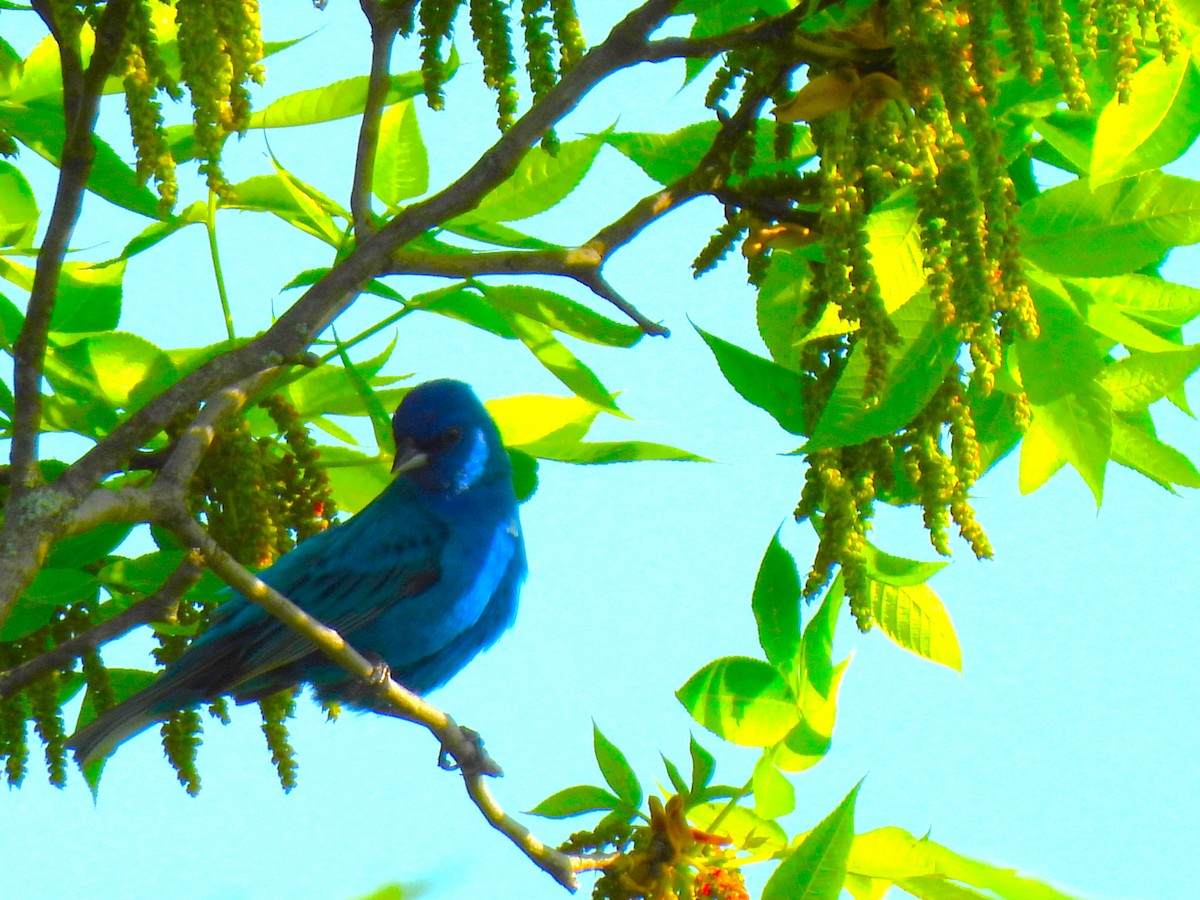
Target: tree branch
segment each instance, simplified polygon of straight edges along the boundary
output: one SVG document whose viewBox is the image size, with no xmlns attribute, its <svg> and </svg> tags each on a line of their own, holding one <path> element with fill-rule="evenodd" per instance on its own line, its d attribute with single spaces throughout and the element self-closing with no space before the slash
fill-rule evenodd
<svg viewBox="0 0 1200 900">
<path fill-rule="evenodd" d="M 14 405 L 11 456 L 11 495 L 17 500 L 41 481 L 37 458 L 42 409 L 41 388 L 47 341 L 63 261 L 82 206 L 82 200 L 95 152 L 92 137 L 98 115 L 100 92 L 124 43 L 122 39 L 132 0 L 112 0 L 106 5 L 97 29 L 95 48 L 87 71 L 83 71 L 79 37 L 79 22 L 59 22 L 50 0 L 36 0 L 34 6 L 57 40 L 62 74 L 65 136 L 59 166 L 61 174 L 47 232 L 39 252 L 23 326 L 13 347 L 14 367 Z"/>
<path fill-rule="evenodd" d="M 203 365 L 168 388 L 131 415 L 48 486 L 22 504 L 9 503 L 0 553 L 0 624 L 14 601 L 30 582 L 51 542 L 61 533 L 66 515 L 110 472 L 119 468 L 170 421 L 176 411 L 256 372 L 297 356 L 351 303 L 365 283 L 382 272 L 394 251 L 429 229 L 476 206 L 488 192 L 505 180 L 544 133 L 575 107 L 590 90 L 614 72 L 640 62 L 649 36 L 669 13 L 676 0 L 649 0 L 616 25 L 606 40 L 589 51 L 563 79 L 493 144 L 492 148 L 451 185 L 426 200 L 407 207 L 380 231 L 361 236 L 355 250 L 318 281 L 260 337 Z M 27 389 L 26 405 L 39 403 L 40 374 Z M 112 0 L 104 15 L 119 7 L 125 9 L 131 0 Z M 36 440 L 27 447 L 31 460 Z"/>
<path fill-rule="evenodd" d="M 74 659 L 147 623 L 161 620 L 180 599 L 200 578 L 204 571 L 198 554 L 191 555 L 172 573 L 158 590 L 120 613 L 29 661 L 8 671 L 0 672 L 0 700 L 6 699 L 24 688 L 49 671 L 62 669 Z"/>
<path fill-rule="evenodd" d="M 350 202 L 356 236 L 360 239 L 373 230 L 374 222 L 371 207 L 372 185 L 382 112 L 390 86 L 390 58 L 395 39 L 402 24 L 411 14 L 412 3 L 405 3 L 397 7 L 380 0 L 360 0 L 360 4 L 371 30 L 372 55 L 367 96 L 360 126 Z"/>
<path fill-rule="evenodd" d="M 571 857 L 544 844 L 502 810 L 483 779 L 490 762 L 476 741 L 467 735 L 450 716 L 402 686 L 389 676 L 382 680 L 377 666 L 359 653 L 336 631 L 326 626 L 250 573 L 225 552 L 189 514 L 180 503 L 161 509 L 158 521 L 188 545 L 198 550 L 209 567 L 231 587 L 306 638 L 327 657 L 364 683 L 375 687 L 388 713 L 421 724 L 440 741 L 442 746 L 459 764 L 468 794 L 490 824 L 517 845 L 532 861 L 565 887 L 573 890 L 578 886 L 574 873 L 590 866 L 590 861 Z"/>
</svg>

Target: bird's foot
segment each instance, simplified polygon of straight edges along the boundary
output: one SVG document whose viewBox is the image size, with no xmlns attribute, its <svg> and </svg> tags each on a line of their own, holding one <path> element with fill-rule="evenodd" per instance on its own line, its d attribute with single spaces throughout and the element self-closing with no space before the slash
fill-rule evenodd
<svg viewBox="0 0 1200 900">
<path fill-rule="evenodd" d="M 448 771 L 460 770 L 464 776 L 483 775 L 498 777 L 504 775 L 501 767 L 492 759 L 484 748 L 482 737 L 475 731 L 466 727 L 456 726 L 464 739 L 452 748 L 447 742 L 443 742 L 439 752 L 438 763 L 439 767 Z"/>
<path fill-rule="evenodd" d="M 364 678 L 349 680 L 341 689 L 338 698 L 355 707 L 378 709 L 378 697 L 391 678 L 390 668 L 383 658 L 367 652 L 364 657 L 373 665 L 370 674 Z"/>
</svg>

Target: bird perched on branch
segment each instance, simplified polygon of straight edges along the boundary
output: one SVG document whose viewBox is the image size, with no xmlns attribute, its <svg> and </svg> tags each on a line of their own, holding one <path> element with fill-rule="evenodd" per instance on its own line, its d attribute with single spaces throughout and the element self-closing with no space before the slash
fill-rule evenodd
<svg viewBox="0 0 1200 900">
<path fill-rule="evenodd" d="M 304 541 L 258 575 L 266 583 L 343 636 L 354 648 L 386 665 L 394 678 L 414 692 L 425 693 L 443 684 L 512 625 L 526 563 L 509 460 L 493 420 L 467 385 L 449 379 L 420 384 L 405 396 L 392 420 L 397 450 L 392 484 L 356 516 Z M 321 698 L 357 705 L 364 696 L 363 685 L 315 649 L 309 641 L 237 593 L 220 607 L 212 624 L 153 684 L 116 706 L 74 734 L 68 742 L 81 766 L 109 755 L 117 745 L 178 710 L 229 694 L 238 702 L 254 701 L 300 683 L 310 683 Z"/>
</svg>

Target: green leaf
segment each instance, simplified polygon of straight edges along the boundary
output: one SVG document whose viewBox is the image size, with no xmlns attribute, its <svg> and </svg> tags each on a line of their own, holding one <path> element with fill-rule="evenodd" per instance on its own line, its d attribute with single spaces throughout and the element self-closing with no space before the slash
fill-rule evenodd
<svg viewBox="0 0 1200 900">
<path fill-rule="evenodd" d="M 1129 101 L 1122 103 L 1117 95 L 1111 98 L 1099 115 L 1093 146 L 1089 175 L 1095 186 L 1163 166 L 1181 156 L 1200 136 L 1200 74 L 1190 53 L 1180 52 L 1169 62 L 1156 55 L 1135 73 L 1131 80 Z"/>
<path fill-rule="evenodd" d="M 640 806 L 643 795 L 642 787 L 625 756 L 600 730 L 593 721 L 594 739 L 594 751 L 597 762 L 605 781 L 625 804 L 635 810 Z"/>
<path fill-rule="evenodd" d="M 775 668 L 763 661 L 744 657 L 725 657 L 709 663 L 698 671 L 677 691 L 676 696 L 697 722 L 722 737 L 736 744 L 764 747 L 773 744 L 784 736 L 795 724 L 799 716 L 795 697 Z"/>
<path fill-rule="evenodd" d="M 178 231 L 189 225 L 206 223 L 208 215 L 207 204 L 203 201 L 196 201 L 185 208 L 176 215 L 171 216 L 164 220 L 152 223 L 127 242 L 119 256 L 100 265 L 110 265 L 124 261 L 151 248 Z"/>
<path fill-rule="evenodd" d="M 263 109 L 251 114 L 249 128 L 266 128 L 300 126 L 330 121 L 362 113 L 365 108 L 370 78 L 364 75 L 338 81 L 325 86 L 296 92 L 276 100 Z M 417 96 L 423 91 L 423 80 L 420 71 L 391 75 L 391 85 L 384 101 L 385 105 L 393 105 Z"/>
<path fill-rule="evenodd" d="M 617 347 L 631 347 L 643 337 L 643 331 L 636 326 L 616 322 L 569 298 L 551 291 L 522 285 L 507 285 L 495 286 L 479 284 L 475 285 L 490 304 L 497 309 L 514 313 L 543 324 L 554 330 L 591 343 Z"/>
<path fill-rule="evenodd" d="M 96 576 L 106 589 L 113 589 L 136 594 L 148 594 L 158 589 L 183 561 L 186 552 L 180 550 L 159 550 L 131 559 L 119 558 L 106 565 Z"/>
<path fill-rule="evenodd" d="M 577 441 L 567 436 L 553 436 L 542 441 L 524 445 L 523 449 L 537 458 L 582 465 L 596 465 L 637 461 L 680 461 L 707 462 L 711 460 L 685 450 L 661 443 L 638 441 L 614 441 L 592 442 Z"/>
<path fill-rule="evenodd" d="M 455 223 L 492 222 L 507 222 L 530 217 L 550 209 L 571 193 L 580 183 L 594 161 L 602 142 L 598 135 L 562 144 L 553 157 L 539 146 L 530 150 L 521 161 L 513 174 L 485 196 L 473 210 L 457 218 Z"/>
<path fill-rule="evenodd" d="M 792 812 L 795 808 L 795 791 L 791 782 L 771 761 L 769 752 L 765 752 L 756 763 L 753 772 L 752 781 L 756 814 L 766 819 L 774 819 Z"/>
<path fill-rule="evenodd" d="M 837 900 L 841 892 L 847 872 L 847 864 L 854 836 L 854 808 L 861 782 L 859 782 L 833 812 L 818 824 L 792 853 L 786 857 L 765 885 L 761 896 L 763 900 Z"/>
<path fill-rule="evenodd" d="M 782 827 L 775 822 L 761 817 L 751 810 L 742 806 L 729 807 L 724 803 L 700 803 L 687 810 L 688 819 L 699 829 L 725 837 L 736 847 L 746 850 L 762 852 L 768 854 L 781 851 L 787 846 L 787 837 Z M 714 825 L 718 815 L 722 816 L 720 822 Z"/>
<path fill-rule="evenodd" d="M 837 620 L 837 614 L 845 598 L 843 577 L 839 574 L 827 590 L 820 605 L 805 627 L 803 637 L 803 647 L 805 670 L 805 682 L 825 698 L 830 700 L 834 677 L 834 667 L 832 661 L 832 649 Z"/>
<path fill-rule="evenodd" d="M 943 602 L 927 584 L 896 586 L 869 580 L 869 604 L 874 620 L 888 637 L 901 647 L 927 659 L 961 672 L 962 668 L 961 650 L 951 620 Z"/>
<path fill-rule="evenodd" d="M 99 397 L 114 407 L 131 411 L 138 408 L 176 380 L 177 374 L 169 358 L 163 350 L 135 334 L 112 331 L 85 338 L 57 352 L 59 356 L 75 365 L 79 371 L 89 374 L 94 380 Z"/>
<path fill-rule="evenodd" d="M 853 873 L 894 883 L 916 896 L 938 898 L 984 897 L 966 886 L 987 890 L 1006 900 L 1072 900 L 1068 896 L 1041 882 L 1018 875 L 1015 871 L 996 867 L 962 856 L 927 838 L 917 838 L 900 827 L 884 827 L 855 836 L 848 862 L 848 870 Z"/>
<path fill-rule="evenodd" d="M 101 265 L 70 261 L 62 266 L 50 326 L 52 332 L 73 333 L 111 330 L 117 326 L 121 310 L 124 263 Z M 28 291 L 32 289 L 35 270 L 10 258 L 0 258 L 0 276 Z M 13 306 L 4 317 L 5 336 L 13 340 L 23 318 Z"/>
<path fill-rule="evenodd" d="M 715 757 L 697 741 L 693 734 L 690 738 L 689 748 L 692 765 L 692 776 L 689 793 L 693 796 L 698 796 L 711 782 L 715 769 Z"/>
<path fill-rule="evenodd" d="M 369 377 L 362 372 L 350 358 L 334 331 L 334 337 L 338 353 L 346 373 L 369 416 L 376 442 L 380 452 L 391 455 L 395 454 L 395 442 L 390 415 L 385 409 L 369 382 Z M 385 361 L 390 358 L 398 338 L 394 335 L 392 340 L 381 356 Z M 380 366 L 372 367 L 377 371 Z"/>
<path fill-rule="evenodd" d="M 546 369 L 578 396 L 612 413 L 621 414 L 614 397 L 610 394 L 590 368 L 583 363 L 564 345 L 554 337 L 552 329 L 547 325 L 502 307 L 498 310 L 511 331 L 520 339 Z"/>
<path fill-rule="evenodd" d="M 1021 251 L 1039 267 L 1058 274 L 1090 277 L 1131 273 L 1157 262 L 1173 247 L 1200 242 L 1200 182 L 1154 171 L 1095 187 L 1086 179 L 1079 179 L 1044 192 L 1020 209 Z"/>
<path fill-rule="evenodd" d="M 689 788 L 676 764 L 660 753 L 660 755 L 672 786 L 676 793 L 687 795 L 689 792 Z"/>
<path fill-rule="evenodd" d="M 429 188 L 429 168 L 428 155 L 421 134 L 415 108 L 410 99 L 388 107 L 381 118 L 372 185 L 373 192 L 389 209 L 398 206 L 401 201 L 424 194 Z"/>
<path fill-rule="evenodd" d="M 22 172 L 10 163 L 0 160 L 0 247 L 27 247 L 31 244 L 36 233 L 39 213 L 34 193 Z"/>
<path fill-rule="evenodd" d="M 0 641 L 11 641 L 27 636 L 47 624 L 53 619 L 57 607 L 96 598 L 100 583 L 89 573 L 69 568 L 46 568 L 42 569 L 21 596 L 0 630 Z"/>
<path fill-rule="evenodd" d="M 1111 403 L 1108 392 L 1094 380 L 1104 361 L 1090 332 L 1071 302 L 1036 281 L 1031 281 L 1030 287 L 1038 312 L 1041 334 L 1036 340 L 1019 340 L 1016 345 L 1021 376 L 1031 407 L 1034 421 L 1065 458 L 1080 472 L 1099 504 L 1102 498 L 1105 469 L 1111 446 Z"/>
<path fill-rule="evenodd" d="M 413 307 L 461 321 L 506 339 L 517 339 L 516 334 L 503 316 L 474 289 L 460 284 L 413 296 L 409 302 Z"/>
<path fill-rule="evenodd" d="M 390 461 L 377 456 L 370 456 L 348 448 L 321 446 L 320 450 L 322 462 L 326 467 L 335 500 L 339 508 L 351 513 L 357 513 L 383 491 L 391 482 L 392 478 Z"/>
<path fill-rule="evenodd" d="M 949 564 L 945 561 L 925 562 L 895 556 L 879 549 L 867 541 L 864 548 L 865 572 L 870 579 L 883 584 L 901 587 L 914 586 L 925 582 L 936 573 Z"/>
<path fill-rule="evenodd" d="M 483 243 L 505 247 L 532 250 L 543 250 L 566 251 L 564 247 L 526 234 L 518 230 L 499 223 L 491 222 L 466 222 L 459 219 L 442 225 L 444 231 Z M 472 252 L 458 247 L 452 249 L 460 253 Z"/>
<path fill-rule="evenodd" d="M 55 543 L 46 561 L 48 567 L 77 569 L 102 558 L 109 554 L 126 539 L 134 526 L 129 523 L 102 523 L 84 533 L 64 538 Z"/>
<path fill-rule="evenodd" d="M 777 531 L 770 541 L 759 568 L 752 596 L 752 607 L 758 628 L 758 638 L 768 661 L 785 676 L 795 666 L 801 645 L 800 616 L 801 587 L 794 559 L 782 545 Z"/>
<path fill-rule="evenodd" d="M 888 379 L 881 398 L 869 407 L 864 399 L 868 364 L 863 345 L 856 345 L 829 400 L 820 414 L 805 449 L 810 451 L 858 444 L 875 437 L 891 433 L 907 424 L 928 402 L 942 382 L 958 351 L 956 332 L 944 324 L 934 308 L 927 291 L 923 291 L 896 311 L 891 317 L 899 332 L 901 343 L 889 350 Z"/>
<path fill-rule="evenodd" d="M 142 184 L 136 174 L 107 143 L 93 134 L 92 140 L 96 153 L 87 183 L 88 190 L 118 206 L 151 218 L 159 218 L 158 198 Z M 65 136 L 62 106 L 53 102 L 37 102 L 23 107 L 11 106 L 0 110 L 0 126 L 23 144 L 56 166 L 60 166 Z"/>
<path fill-rule="evenodd" d="M 118 704 L 153 683 L 157 676 L 154 672 L 133 669 L 115 668 L 108 668 L 108 682 L 113 700 Z M 78 730 L 96 719 L 98 715 L 95 692 L 89 687 L 80 708 L 75 730 Z M 83 772 L 94 798 L 98 791 L 99 782 L 105 763 L 105 757 L 92 762 Z"/>
<path fill-rule="evenodd" d="M 701 162 L 720 130 L 720 123 L 712 119 L 690 125 L 669 134 L 616 132 L 598 136 L 633 162 L 652 179 L 662 185 L 669 185 L 688 174 Z M 775 160 L 773 148 L 776 123 L 768 119 L 760 119 L 755 130 L 755 152 L 749 175 L 755 176 L 781 170 L 793 171 L 813 157 L 813 149 L 805 130 L 800 131 L 790 159 L 782 161 Z"/>
<path fill-rule="evenodd" d="M 1200 365 L 1200 343 L 1174 352 L 1137 353 L 1110 363 L 1100 374 L 1098 382 L 1111 396 L 1112 410 L 1121 412 L 1142 410 L 1184 384 L 1188 378 Z"/>
<path fill-rule="evenodd" d="M 624 805 L 618 798 L 602 788 L 590 785 L 577 785 L 559 791 L 542 801 L 527 813 L 543 817 L 555 819 L 566 818 L 594 811 L 615 809 Z"/>
<path fill-rule="evenodd" d="M 769 413 L 788 432 L 795 435 L 807 434 L 805 415 L 802 403 L 802 380 L 797 373 L 770 360 L 765 359 L 705 331 L 692 323 L 713 354 L 724 377 L 743 399 Z"/>
<path fill-rule="evenodd" d="M 1200 289 L 1141 274 L 1130 274 L 1104 278 L 1073 278 L 1070 283 L 1079 286 L 1098 303 L 1113 305 L 1141 321 L 1171 327 L 1180 327 L 1200 314 Z"/>
<path fill-rule="evenodd" d="M 1141 473 L 1169 490 L 1172 484 L 1193 488 L 1200 488 L 1200 472 L 1187 456 L 1175 448 L 1163 442 L 1154 435 L 1125 421 L 1119 416 L 1114 416 L 1111 454 L 1113 460 Z"/>
</svg>

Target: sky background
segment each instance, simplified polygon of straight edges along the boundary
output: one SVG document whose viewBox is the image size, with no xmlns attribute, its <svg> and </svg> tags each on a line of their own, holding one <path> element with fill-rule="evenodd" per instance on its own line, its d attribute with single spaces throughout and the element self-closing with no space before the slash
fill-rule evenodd
<svg viewBox="0 0 1200 900">
<path fill-rule="evenodd" d="M 792 833 L 815 824 L 865 775 L 855 820 L 859 831 L 894 824 L 1091 898 L 1191 898 L 1200 875 L 1196 703 L 1196 498 L 1171 496 L 1128 470 L 1110 466 L 1101 511 L 1075 472 L 1066 469 L 1031 497 L 1019 496 L 1015 455 L 976 486 L 976 508 L 998 554 L 995 562 L 975 563 L 964 548 L 932 584 L 950 608 L 964 653 L 962 676 L 897 649 L 879 632 L 860 635 L 843 609 L 834 653 L 854 658 L 844 682 L 832 751 L 816 768 L 796 777 L 797 812 L 785 821 Z M 650 228 L 606 268 L 610 281 L 648 316 L 672 328 L 671 339 L 644 339 L 634 350 L 576 347 L 635 421 L 603 418 L 592 436 L 667 441 L 716 460 L 713 464 L 648 463 L 589 468 L 543 463 L 539 492 L 521 509 L 531 569 L 515 629 L 431 699 L 480 733 L 508 775 L 492 785 L 502 805 L 515 814 L 568 784 L 601 781 L 590 752 L 593 719 L 624 750 L 647 786 L 665 777 L 658 753 L 686 762 L 689 729 L 718 754 L 717 780 L 741 784 L 756 755 L 699 731 L 672 694 L 699 666 L 720 655 L 759 654 L 748 598 L 766 542 L 794 507 L 804 475 L 791 436 L 729 389 L 689 322 L 754 348 L 753 294 L 736 262 L 693 284 L 688 264 L 720 216 L 715 202 L 696 202 Z M 33 770 L 23 789 L 0 795 L 0 871 L 12 896 L 208 900 L 357 897 L 390 882 L 423 885 L 428 897 L 557 897 L 561 890 L 482 820 L 454 776 L 435 769 L 436 743 L 423 729 L 379 717 L 348 715 L 328 726 L 317 706 L 304 701 L 291 729 L 300 764 L 299 787 L 286 797 L 278 788 L 253 707 L 236 710 L 231 728 L 209 727 L 199 758 L 205 789 L 197 800 L 180 790 L 152 732 L 130 742 L 108 763 L 98 804 L 76 773 L 60 792 Z M 197 346 L 225 336 L 201 228 L 191 228 L 130 264 L 122 325 L 165 346 Z M 524 393 L 565 393 L 522 347 L 430 315 L 405 319 L 388 372 L 467 379 L 485 399 Z M 298 295 L 278 291 L 297 271 L 329 263 L 328 248 L 263 215 L 224 214 L 220 238 L 239 334 L 254 334 Z M 264 14 L 270 40 L 316 32 L 302 45 L 272 60 L 259 108 L 274 96 L 366 71 L 370 51 L 357 4 L 336 0 L 322 13 L 297 0 L 266 0 Z M 669 130 L 704 118 L 697 87 L 680 92 L 682 65 L 664 64 L 611 78 L 558 131 L 564 139 L 617 124 L 620 130 Z M 478 63 L 468 54 L 448 92 L 448 113 L 419 110 L 437 188 L 447 183 L 494 140 L 492 101 L 478 84 Z M 520 227 L 561 243 L 579 242 L 655 187 L 631 162 L 605 149 L 577 198 Z M 272 152 L 294 173 L 344 202 L 353 161 L 353 121 L 268 135 Z M 145 222 L 89 196 L 75 244 L 87 260 L 111 257 Z M 892 553 L 934 559 L 915 511 L 882 510 L 872 540 Z M 233 179 L 270 171 L 263 134 L 258 131 L 232 147 L 226 167 Z M 1170 408 L 1161 414 L 1161 437 L 1197 457 L 1197 425 Z M 395 307 L 366 297 L 338 322 L 339 334 L 354 334 Z M 586 35 L 600 41 L 625 4 L 580 3 Z M 1168 261 L 1167 277 L 1200 285 L 1200 261 L 1190 248 Z M 805 566 L 815 546 L 810 529 L 787 523 L 782 537 Z M 553 843 L 591 819 L 556 823 L 525 817 L 535 833 Z M 25 153 L 43 211 L 50 207 L 52 171 Z M 105 654 L 111 664 L 144 664 L 146 642 L 134 639 Z M 25 53 L 19 26 L 33 17 L 4 12 L 3 35 Z M 108 133 L 121 149 L 119 106 L 108 102 Z M 393 70 L 415 69 L 415 50 L 401 46 Z M 1200 178 L 1195 153 L 1171 170 Z M 46 450 L 72 456 L 80 447 L 55 438 Z M 409 295 L 436 282 L 392 280 Z M 596 305 L 571 284 L 539 282 Z M 364 357 L 384 347 L 391 332 L 360 349 Z"/>
</svg>

